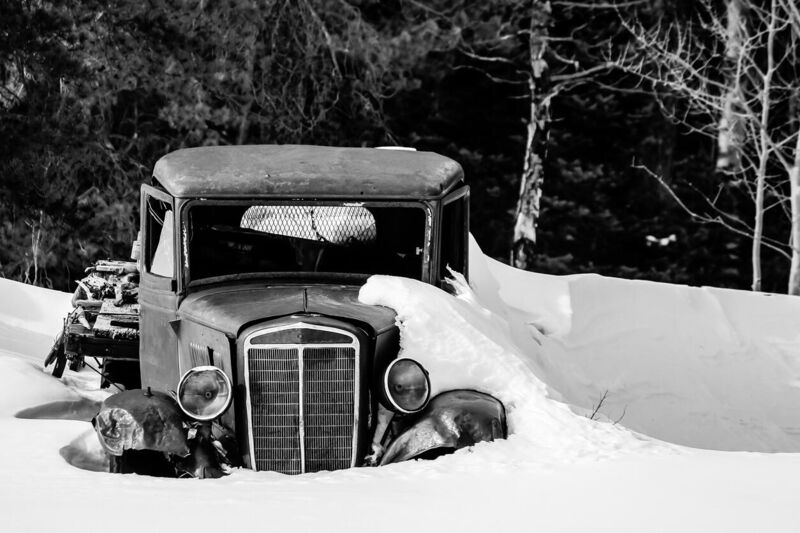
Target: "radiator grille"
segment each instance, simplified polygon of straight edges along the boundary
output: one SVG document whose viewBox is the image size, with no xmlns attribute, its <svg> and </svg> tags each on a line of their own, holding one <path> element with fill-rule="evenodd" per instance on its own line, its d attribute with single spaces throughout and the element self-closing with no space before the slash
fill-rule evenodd
<svg viewBox="0 0 800 533">
<path fill-rule="evenodd" d="M 250 389 L 253 442 L 256 452 L 253 456 L 256 470 L 274 470 L 291 474 L 301 473 L 301 457 L 298 430 L 300 422 L 299 383 L 299 364 L 297 348 L 254 348 L 249 350 Z"/>
<path fill-rule="evenodd" d="M 348 468 L 351 464 L 354 417 L 354 348 L 306 348 L 303 352 L 304 361 L 303 382 L 303 412 L 305 425 L 304 438 L 306 471 L 310 472 Z"/>
<path fill-rule="evenodd" d="M 354 337 L 351 345 L 246 345 L 245 352 L 249 380 L 247 385 L 250 403 L 252 446 L 251 457 L 254 469 L 276 471 L 290 474 L 347 468 L 353 465 L 354 436 L 357 423 L 358 381 L 358 344 Z M 262 339 L 264 331 L 256 332 Z"/>
</svg>

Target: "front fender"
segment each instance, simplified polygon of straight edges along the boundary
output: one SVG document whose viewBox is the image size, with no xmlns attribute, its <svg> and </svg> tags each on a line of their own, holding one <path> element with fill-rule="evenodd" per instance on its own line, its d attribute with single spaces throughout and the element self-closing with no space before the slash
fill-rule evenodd
<svg viewBox="0 0 800 533">
<path fill-rule="evenodd" d="M 469 390 L 456 390 L 440 394 L 433 399 L 414 424 L 397 437 L 388 447 L 379 464 L 383 465 L 411 459 L 431 450 L 442 449 L 456 450 L 484 441 L 490 441 L 507 436 L 505 410 L 502 403 L 491 395 Z"/>
<path fill-rule="evenodd" d="M 217 423 L 201 423 L 188 419 L 171 396 L 162 392 L 153 391 L 149 389 L 124 391 L 109 397 L 101 404 L 100 412 L 91 420 L 102 446 L 111 456 L 111 472 L 132 473 L 170 477 L 216 478 L 229 472 L 229 466 L 241 466 L 238 447 L 231 432 Z"/>
<path fill-rule="evenodd" d="M 151 450 L 184 457 L 190 453 L 183 425 L 184 417 L 176 402 L 167 394 L 155 391 L 136 389 L 118 393 L 107 398 L 102 404 L 99 412 L 92 421 L 95 430 L 104 449 L 113 456 L 120 456 L 127 450 Z"/>
</svg>

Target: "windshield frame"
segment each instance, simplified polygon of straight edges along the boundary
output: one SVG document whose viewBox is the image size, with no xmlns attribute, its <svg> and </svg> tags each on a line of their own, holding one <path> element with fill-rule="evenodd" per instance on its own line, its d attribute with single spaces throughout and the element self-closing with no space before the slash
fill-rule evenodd
<svg viewBox="0 0 800 533">
<path fill-rule="evenodd" d="M 189 212 L 194 206 L 237 206 L 278 205 L 293 206 L 301 205 L 318 206 L 376 207 L 407 207 L 421 209 L 425 218 L 421 280 L 430 284 L 433 246 L 433 221 L 435 210 L 435 202 L 423 200 L 365 200 L 361 201 L 335 200 L 293 199 L 266 197 L 234 199 L 200 198 L 184 201 L 180 207 L 180 249 L 181 292 L 195 288 L 222 283 L 252 280 L 277 280 L 293 283 L 306 281 L 326 283 L 362 284 L 371 274 L 323 272 L 252 272 L 210 277 L 193 280 L 190 273 L 188 244 L 190 227 Z"/>
</svg>

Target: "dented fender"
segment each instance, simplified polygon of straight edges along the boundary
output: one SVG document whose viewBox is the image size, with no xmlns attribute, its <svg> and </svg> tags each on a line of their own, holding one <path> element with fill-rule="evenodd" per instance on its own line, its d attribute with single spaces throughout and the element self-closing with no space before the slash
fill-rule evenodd
<svg viewBox="0 0 800 533">
<path fill-rule="evenodd" d="M 450 449 L 455 450 L 473 445 L 479 442 L 490 441 L 507 436 L 505 410 L 502 403 L 491 395 L 469 390 L 456 390 L 439 394 L 435 397 L 412 425 L 391 442 L 380 461 L 381 465 L 404 461 L 436 449 Z"/>
<path fill-rule="evenodd" d="M 112 455 L 121 456 L 125 450 L 151 450 L 184 457 L 190 453 L 183 425 L 184 416 L 175 400 L 166 393 L 147 390 L 135 389 L 118 393 L 107 398 L 101 405 L 100 410 L 92 422 L 103 448 Z"/>
</svg>

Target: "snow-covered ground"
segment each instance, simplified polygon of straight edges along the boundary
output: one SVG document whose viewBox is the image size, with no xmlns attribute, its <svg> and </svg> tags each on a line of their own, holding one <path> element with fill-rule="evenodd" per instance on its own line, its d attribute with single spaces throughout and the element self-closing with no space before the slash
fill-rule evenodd
<svg viewBox="0 0 800 533">
<path fill-rule="evenodd" d="M 361 292 L 362 300 L 396 308 L 401 324 L 404 355 L 420 360 L 429 370 L 435 391 L 467 385 L 499 396 L 508 407 L 511 437 L 431 461 L 296 476 L 238 471 L 223 480 L 173 480 L 100 473 L 104 460 L 88 423 L 65 420 L 27 420 L 12 417 L 18 410 L 47 402 L 102 398 L 91 374 L 68 372 L 58 381 L 41 369 L 41 362 L 69 306 L 69 296 L 0 279 L 0 531 L 166 531 L 171 530 L 396 531 L 795 531 L 799 527 L 800 453 L 800 445 L 800 298 L 584 276 L 555 277 L 518 271 L 484 257 L 472 243 L 470 288 L 462 284 L 458 298 L 411 280 L 374 276 Z"/>
</svg>

